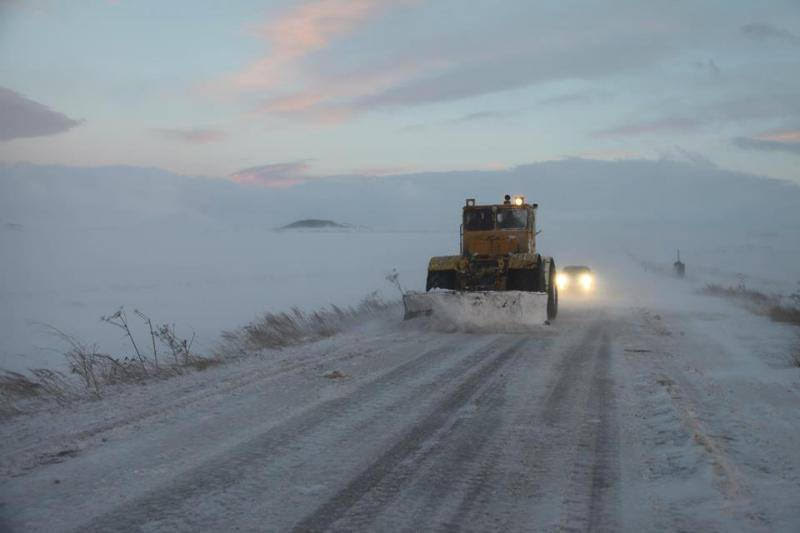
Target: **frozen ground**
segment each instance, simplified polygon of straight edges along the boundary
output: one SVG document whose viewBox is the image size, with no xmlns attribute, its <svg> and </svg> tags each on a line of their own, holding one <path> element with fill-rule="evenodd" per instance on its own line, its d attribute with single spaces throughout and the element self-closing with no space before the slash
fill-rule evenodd
<svg viewBox="0 0 800 533">
<path fill-rule="evenodd" d="M 679 283 L 652 276 L 649 290 L 627 295 L 623 287 L 606 287 L 616 298 L 565 301 L 554 325 L 525 334 L 440 333 L 420 321 L 401 322 L 399 316 L 369 321 L 337 337 L 146 386 L 125 386 L 103 400 L 16 417 L 0 426 L 0 517 L 10 531 L 383 530 L 587 530 L 796 531 L 800 526 L 800 447 L 796 436 L 800 421 L 800 369 L 792 365 L 788 349 L 798 339 L 792 327 L 777 325 L 720 301 L 696 296 Z"/>
</svg>

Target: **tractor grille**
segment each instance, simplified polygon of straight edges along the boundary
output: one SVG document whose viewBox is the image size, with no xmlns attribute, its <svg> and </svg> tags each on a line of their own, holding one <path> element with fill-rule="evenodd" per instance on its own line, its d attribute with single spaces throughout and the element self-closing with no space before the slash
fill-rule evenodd
<svg viewBox="0 0 800 533">
<path fill-rule="evenodd" d="M 497 261 L 494 259 L 481 259 L 479 260 L 473 260 L 470 265 L 471 269 L 475 271 L 479 270 L 490 269 L 497 269 L 498 265 Z"/>
<path fill-rule="evenodd" d="M 483 258 L 481 259 L 474 259 L 470 262 L 468 270 L 465 274 L 464 279 L 464 288 L 467 290 L 496 290 L 501 289 L 504 285 L 505 272 L 501 270 L 496 259 L 490 258 Z"/>
</svg>

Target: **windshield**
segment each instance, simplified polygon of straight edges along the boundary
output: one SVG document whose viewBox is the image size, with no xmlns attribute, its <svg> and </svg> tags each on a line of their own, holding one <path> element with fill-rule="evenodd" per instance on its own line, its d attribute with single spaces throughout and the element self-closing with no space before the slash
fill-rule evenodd
<svg viewBox="0 0 800 533">
<path fill-rule="evenodd" d="M 464 211 L 464 229 L 469 231 L 484 230 L 490 230 L 494 229 L 493 216 L 491 208 L 482 208 L 478 209 L 472 209 Z"/>
<path fill-rule="evenodd" d="M 527 226 L 527 217 L 528 213 L 526 209 L 500 208 L 497 212 L 497 227 L 500 229 L 525 229 Z"/>
</svg>

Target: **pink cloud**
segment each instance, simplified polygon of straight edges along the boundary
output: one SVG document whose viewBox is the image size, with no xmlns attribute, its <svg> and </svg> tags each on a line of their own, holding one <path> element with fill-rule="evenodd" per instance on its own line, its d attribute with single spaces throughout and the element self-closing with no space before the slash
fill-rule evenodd
<svg viewBox="0 0 800 533">
<path fill-rule="evenodd" d="M 733 144 L 741 149 L 774 152 L 782 152 L 794 154 L 800 154 L 800 130 L 772 130 L 753 137 L 737 137 L 732 140 Z"/>
<path fill-rule="evenodd" d="M 309 54 L 324 49 L 336 38 L 350 33 L 370 17 L 375 15 L 382 8 L 398 0 L 316 0 L 291 9 L 275 20 L 261 27 L 257 32 L 271 44 L 271 51 L 269 55 L 255 62 L 234 77 L 234 84 L 241 89 L 267 89 L 297 76 L 297 62 Z"/>
<path fill-rule="evenodd" d="M 269 164 L 245 169 L 233 173 L 229 178 L 240 185 L 257 186 L 271 188 L 288 188 L 305 182 L 309 178 L 308 171 L 310 167 L 307 161 L 298 161 L 294 162 Z"/>
<path fill-rule="evenodd" d="M 254 32 L 269 44 L 269 52 L 239 72 L 218 83 L 209 83 L 200 88 L 206 94 L 222 94 L 261 93 L 263 100 L 253 108 L 253 115 L 270 114 L 324 124 L 339 123 L 352 117 L 358 111 L 352 103 L 359 98 L 383 90 L 429 70 L 433 65 L 431 59 L 396 61 L 383 65 L 374 65 L 352 71 L 322 74 L 306 58 L 327 48 L 336 40 L 353 33 L 369 21 L 395 6 L 415 4 L 421 0 L 312 0 L 286 10 L 274 19 L 257 27 Z"/>
<path fill-rule="evenodd" d="M 269 101 L 259 108 L 260 110 L 268 112 L 285 113 L 289 113 L 303 111 L 311 108 L 322 101 L 325 97 L 321 94 L 309 93 L 299 93 L 289 96 L 277 98 Z"/>
<path fill-rule="evenodd" d="M 352 71 L 334 78 L 315 79 L 310 81 L 308 89 L 268 99 L 255 109 L 255 113 L 268 113 L 321 123 L 338 123 L 353 117 L 360 110 L 352 104 L 355 99 L 393 86 L 421 73 L 442 67 L 442 61 L 422 60 L 389 65 L 385 67 L 374 68 Z"/>
<path fill-rule="evenodd" d="M 789 130 L 785 131 L 779 131 L 763 134 L 756 137 L 758 140 L 769 141 L 787 143 L 800 143 L 800 130 Z"/>
</svg>

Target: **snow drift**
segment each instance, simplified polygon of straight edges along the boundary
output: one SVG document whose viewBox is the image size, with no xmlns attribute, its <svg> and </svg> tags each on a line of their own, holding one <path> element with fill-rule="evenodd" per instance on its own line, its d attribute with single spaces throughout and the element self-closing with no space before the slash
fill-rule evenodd
<svg viewBox="0 0 800 533">
<path fill-rule="evenodd" d="M 547 293 L 512 291 L 487 291 L 477 292 L 433 291 L 428 293 L 412 292 L 406 293 L 403 298 L 406 317 L 411 318 L 422 316 L 430 316 L 436 325 L 444 328 L 465 331 L 524 331 L 536 326 L 542 326 L 547 321 Z"/>
</svg>

